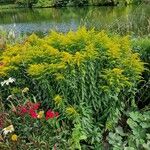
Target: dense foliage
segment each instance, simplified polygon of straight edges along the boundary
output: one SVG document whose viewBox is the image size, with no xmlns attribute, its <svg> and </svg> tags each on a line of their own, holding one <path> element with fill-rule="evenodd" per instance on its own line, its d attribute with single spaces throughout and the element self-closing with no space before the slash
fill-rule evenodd
<svg viewBox="0 0 150 150">
<path fill-rule="evenodd" d="M 150 116 L 150 111 L 146 111 L 142 113 L 135 111 L 136 112 L 131 112 L 127 115 L 129 115 L 129 117 L 127 120 L 127 125 L 128 125 L 130 129 L 128 131 L 126 126 L 125 128 L 124 126 L 124 130 L 121 126 L 118 126 L 115 130 L 115 132 L 110 132 L 108 137 L 109 143 L 110 143 L 113 150 L 117 149 L 118 150 L 138 150 L 136 149 L 143 150 L 149 150 L 150 148 L 150 136 L 149 132 L 150 128 L 150 119 L 149 114 Z"/>
<path fill-rule="evenodd" d="M 0 3 L 14 3 L 16 1 L 14 0 L 0 0 Z"/>
<path fill-rule="evenodd" d="M 140 53 L 140 54 L 141 59 L 145 62 L 145 72 L 144 70 L 142 77 L 143 75 L 144 80 L 139 84 L 139 89 L 137 93 L 138 104 L 140 108 L 144 107 L 148 105 L 149 105 L 150 93 L 149 94 L 150 88 L 150 38 L 148 37 L 144 37 L 146 38 L 141 38 L 137 39 L 139 38 L 133 40 L 133 48 L 135 51 Z"/>
<path fill-rule="evenodd" d="M 26 7 L 30 7 L 30 8 L 34 6 L 35 7 L 51 7 L 56 6 L 60 7 L 65 6 L 77 6 L 94 5 L 98 6 L 101 5 L 105 5 L 114 6 L 120 4 L 126 4 L 137 3 L 135 4 L 142 2 L 141 0 L 11 0 L 3 1 L 5 0 L 0 0 L 0 3 L 16 3 L 22 6 Z M 148 1 L 150 0 L 146 0 L 144 1 Z"/>
<path fill-rule="evenodd" d="M 12 120 L 3 124 L 3 132 L 6 133 L 7 129 L 5 124 L 12 124 L 11 131 L 16 133 L 11 137 L 3 137 L 8 139 L 7 147 L 16 146 L 11 142 L 16 140 L 16 135 L 19 135 L 18 147 L 21 149 L 53 149 L 69 149 L 73 150 L 77 149 L 81 150 L 94 149 L 103 149 L 116 147 L 113 140 L 113 135 L 116 127 L 119 125 L 123 127 L 126 126 L 126 117 L 130 118 L 127 122 L 131 129 L 131 138 L 135 131 L 131 123 L 131 119 L 138 122 L 140 120 L 135 120 L 132 114 L 138 112 L 131 112 L 137 109 L 135 102 L 135 97 L 137 89 L 144 67 L 143 61 L 141 62 L 139 54 L 133 51 L 129 36 L 122 37 L 118 35 L 112 35 L 103 31 L 99 32 L 92 30 L 88 31 L 84 27 L 75 32 L 71 31 L 65 34 L 59 33 L 52 31 L 47 36 L 40 38 L 34 34 L 30 36 L 23 42 L 12 45 L 7 45 L 7 48 L 2 53 L 0 61 L 0 73 L 1 87 L 0 94 L 3 102 L 8 113 L 5 120 Z M 131 149 L 138 147 L 135 138 L 132 145 L 126 143 L 123 148 L 134 147 Z M 119 144 L 123 142 L 122 137 L 119 137 L 120 142 Z M 146 140 L 139 144 L 147 144 L 147 141 Z M 142 131 L 147 135 L 149 130 Z M 132 113 L 127 114 L 128 111 Z M 5 112 L 3 107 L 3 113 Z"/>
</svg>

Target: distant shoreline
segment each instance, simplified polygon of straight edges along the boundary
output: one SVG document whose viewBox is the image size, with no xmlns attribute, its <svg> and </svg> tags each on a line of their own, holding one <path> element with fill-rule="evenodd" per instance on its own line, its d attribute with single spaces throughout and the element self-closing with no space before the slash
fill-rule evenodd
<svg viewBox="0 0 150 150">
<path fill-rule="evenodd" d="M 0 10 L 7 9 L 14 9 L 19 8 L 17 9 L 21 8 L 19 9 L 24 8 L 31 9 L 38 8 L 42 8 L 40 9 L 45 8 L 60 8 L 69 7 L 67 8 L 72 7 L 79 7 L 77 8 L 86 7 L 91 7 L 89 6 L 93 7 L 91 6 L 96 7 L 117 7 L 122 6 L 126 6 L 128 5 L 118 4 L 113 5 L 111 4 L 101 4 L 95 5 L 97 4 L 90 5 L 92 4 L 88 5 L 79 6 L 73 5 L 59 6 L 53 6 L 55 5 L 44 7 L 45 6 L 41 7 L 43 6 L 33 5 L 32 8 L 27 7 L 20 5 L 20 6 L 17 4 L 0 4 Z M 131 5 L 140 5 L 138 4 L 128 4 Z M 149 1 L 148 3 L 150 4 Z"/>
</svg>

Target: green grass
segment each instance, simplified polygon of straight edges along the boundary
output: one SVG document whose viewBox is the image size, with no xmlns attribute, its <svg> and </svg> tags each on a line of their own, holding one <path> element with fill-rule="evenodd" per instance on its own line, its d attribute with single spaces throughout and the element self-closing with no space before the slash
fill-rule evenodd
<svg viewBox="0 0 150 150">
<path fill-rule="evenodd" d="M 0 10 L 3 9 L 5 9 L 15 8 L 19 7 L 15 4 L 2 4 L 4 5 L 0 5 Z"/>
</svg>

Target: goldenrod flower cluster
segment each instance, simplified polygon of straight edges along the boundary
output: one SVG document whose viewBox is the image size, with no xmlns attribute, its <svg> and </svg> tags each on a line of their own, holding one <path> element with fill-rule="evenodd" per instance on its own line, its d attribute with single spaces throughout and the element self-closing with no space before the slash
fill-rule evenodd
<svg viewBox="0 0 150 150">
<path fill-rule="evenodd" d="M 65 34 L 59 33 L 53 31 L 48 35 L 43 38 L 40 38 L 34 34 L 28 37 L 24 42 L 20 44 L 16 44 L 12 46 L 8 45 L 6 50 L 3 53 L 1 57 L 0 73 L 0 77 L 14 74 L 19 77 L 21 73 L 27 73 L 29 77 L 34 78 L 40 79 L 41 76 L 44 79 L 48 77 L 59 82 L 63 80 L 64 81 L 71 86 L 71 80 L 79 80 L 78 75 L 79 71 L 83 75 L 94 76 L 94 73 L 97 77 L 97 82 L 102 83 L 104 87 L 112 85 L 122 87 L 128 86 L 132 84 L 133 80 L 137 80 L 139 79 L 144 67 L 137 53 L 133 53 L 132 50 L 130 40 L 128 36 L 123 37 L 116 35 L 110 35 L 104 31 L 98 32 L 94 30 L 88 30 L 84 27 L 75 32 L 71 31 Z M 81 80 L 86 81 L 84 80 L 92 77 L 86 77 Z M 101 78 L 105 81 L 100 82 Z M 58 101 L 60 99 L 56 99 L 56 104 Z M 87 68 L 91 67 L 90 70 Z"/>
</svg>

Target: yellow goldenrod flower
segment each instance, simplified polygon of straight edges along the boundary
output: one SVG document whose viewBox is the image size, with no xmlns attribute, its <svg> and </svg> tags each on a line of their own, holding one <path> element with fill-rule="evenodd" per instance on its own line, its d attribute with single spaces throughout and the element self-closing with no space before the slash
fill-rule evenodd
<svg viewBox="0 0 150 150">
<path fill-rule="evenodd" d="M 14 131 L 14 127 L 15 126 L 11 125 L 7 127 L 2 130 L 2 131 L 5 136 L 9 133 L 10 133 Z"/>
<path fill-rule="evenodd" d="M 72 54 L 70 54 L 67 52 L 62 52 L 62 59 L 61 57 L 62 62 L 64 62 L 71 63 L 73 59 L 73 58 Z"/>
<path fill-rule="evenodd" d="M 71 106 L 66 108 L 66 113 L 70 116 L 76 116 L 78 114 L 74 107 Z"/>
<path fill-rule="evenodd" d="M 31 65 L 30 65 L 28 69 L 28 73 L 33 76 L 40 76 L 38 75 L 44 74 L 45 71 L 48 66 L 48 64 L 33 64 Z"/>
<path fill-rule="evenodd" d="M 84 57 L 87 58 L 93 59 L 97 58 L 98 54 L 97 50 L 96 49 L 93 44 L 90 44 L 86 46 L 85 50 L 86 50 L 84 54 Z"/>
<path fill-rule="evenodd" d="M 44 111 L 40 111 L 38 114 L 37 118 L 41 119 L 41 117 L 42 119 L 44 115 Z"/>
<path fill-rule="evenodd" d="M 54 79 L 58 80 L 62 80 L 65 79 L 63 75 L 64 74 L 57 73 L 53 74 L 57 77 Z"/>
<path fill-rule="evenodd" d="M 11 137 L 12 142 L 13 141 L 17 141 L 18 137 L 16 134 L 13 134 Z"/>
<path fill-rule="evenodd" d="M 28 89 L 27 87 L 23 89 L 22 92 L 23 93 L 27 93 L 29 91 L 29 87 Z"/>
<path fill-rule="evenodd" d="M 107 43 L 106 46 L 108 47 L 108 51 L 109 55 L 113 58 L 119 58 L 121 53 L 120 52 L 120 45 L 113 42 L 109 42 L 111 43 Z"/>
<path fill-rule="evenodd" d="M 60 95 L 56 95 L 54 99 L 56 105 L 60 105 L 60 104 L 62 101 L 62 97 Z"/>
<path fill-rule="evenodd" d="M 121 75 L 123 71 L 123 70 L 119 68 L 115 68 L 112 70 L 114 74 L 115 73 L 117 75 Z"/>
<path fill-rule="evenodd" d="M 84 59 L 82 54 L 80 52 L 76 52 L 74 56 L 74 63 L 78 65 L 79 67 L 80 65 L 83 60 Z"/>
</svg>

